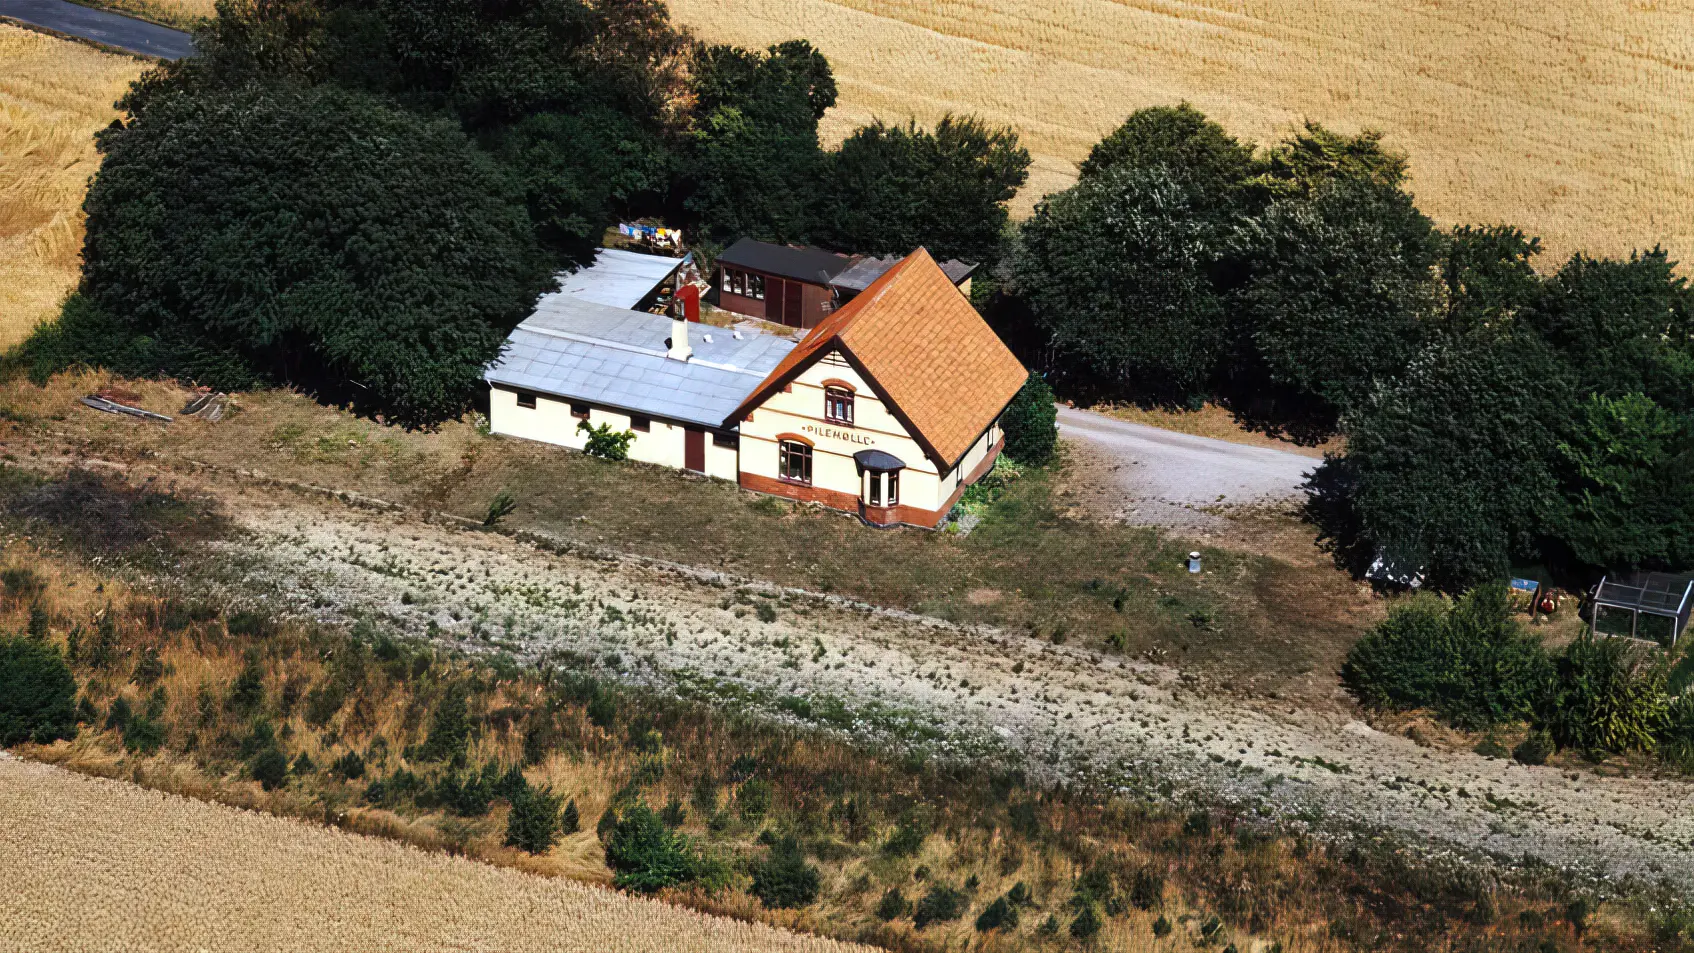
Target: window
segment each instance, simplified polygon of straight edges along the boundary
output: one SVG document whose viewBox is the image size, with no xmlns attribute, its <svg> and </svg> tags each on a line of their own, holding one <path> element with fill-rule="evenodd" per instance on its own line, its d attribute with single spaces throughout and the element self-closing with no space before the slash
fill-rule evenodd
<svg viewBox="0 0 1694 953">
<path fill-rule="evenodd" d="M 651 419 L 644 416 L 638 416 L 632 415 L 630 418 L 630 429 L 636 432 L 645 433 L 650 432 L 651 428 Z"/>
<path fill-rule="evenodd" d="M 762 300 L 764 296 L 764 279 L 762 275 L 754 274 L 725 267 L 723 274 L 722 290 L 736 295 Z"/>
<path fill-rule="evenodd" d="M 802 443 L 784 440 L 779 443 L 779 475 L 782 480 L 810 485 L 812 481 L 812 448 Z"/>
<path fill-rule="evenodd" d="M 570 412 L 573 417 L 584 420 L 588 419 L 590 412 L 590 408 L 588 404 L 584 403 L 577 403 L 573 402 L 570 406 Z"/>
<path fill-rule="evenodd" d="M 897 471 L 892 471 L 885 474 L 886 484 L 886 505 L 891 506 L 897 505 L 899 497 L 898 494 L 898 481 L 899 479 Z"/>
<path fill-rule="evenodd" d="M 872 506 L 895 506 L 898 502 L 898 471 L 872 472 L 868 474 L 869 499 L 868 504 Z"/>
<path fill-rule="evenodd" d="M 519 408 L 534 409 L 537 405 L 537 395 L 531 392 L 519 391 L 516 394 L 516 403 Z"/>
<path fill-rule="evenodd" d="M 713 431 L 713 442 L 714 446 L 733 449 L 738 447 L 738 434 L 731 432 Z"/>
<path fill-rule="evenodd" d="M 844 388 L 831 386 L 825 388 L 825 417 L 829 421 L 848 425 L 852 425 L 854 417 L 854 396 L 852 392 Z"/>
</svg>

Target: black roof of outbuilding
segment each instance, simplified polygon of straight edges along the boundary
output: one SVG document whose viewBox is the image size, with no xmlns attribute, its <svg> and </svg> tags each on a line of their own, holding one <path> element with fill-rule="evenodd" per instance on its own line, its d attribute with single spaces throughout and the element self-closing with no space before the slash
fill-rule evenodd
<svg viewBox="0 0 1694 953">
<path fill-rule="evenodd" d="M 858 261 L 832 280 L 831 284 L 838 288 L 854 292 L 862 292 L 880 276 L 900 261 L 901 257 L 891 256 L 886 258 L 867 257 Z M 937 263 L 949 280 L 958 285 L 973 274 L 979 266 L 954 259 Z"/>
<path fill-rule="evenodd" d="M 854 262 L 851 258 L 812 247 L 797 248 L 741 238 L 718 256 L 717 263 L 745 268 L 777 276 L 820 285 L 826 285 Z"/>
</svg>

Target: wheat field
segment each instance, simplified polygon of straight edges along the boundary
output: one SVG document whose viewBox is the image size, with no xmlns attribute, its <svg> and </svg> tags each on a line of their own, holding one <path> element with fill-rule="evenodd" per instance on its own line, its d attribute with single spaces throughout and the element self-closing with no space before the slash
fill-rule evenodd
<svg viewBox="0 0 1694 953">
<path fill-rule="evenodd" d="M 164 794 L 122 782 L 92 778 L 0 754 L 0 871 L 6 871 L 8 888 L 0 892 L 0 946 L 12 953 L 67 950 L 476 951 L 579 953 L 839 953 L 867 949 L 700 913 L 559 879 L 547 879 L 320 827 Z"/>
<path fill-rule="evenodd" d="M 826 124 L 834 137 L 872 118 L 929 121 L 949 111 L 972 112 L 1018 129 L 1037 160 L 1022 205 L 1067 184 L 1090 145 L 1137 107 L 1188 100 L 1237 135 L 1266 143 L 1310 118 L 1347 131 L 1376 127 L 1409 156 L 1420 206 L 1442 223 L 1509 222 L 1545 238 L 1544 267 L 1577 249 L 1610 255 L 1661 242 L 1686 257 L 1694 249 L 1694 7 L 1688 0 L 1546 0 L 1540 3 L 1501 3 L 1494 0 L 824 0 L 669 0 L 674 17 L 706 39 L 757 46 L 796 36 L 809 38 L 829 56 L 842 93 Z"/>
<path fill-rule="evenodd" d="M 50 316 L 77 280 L 83 231 L 81 205 L 88 181 L 98 166 L 92 135 L 117 117 L 113 103 L 147 66 L 144 60 L 100 52 L 90 47 L 0 23 L 0 351 L 20 341 L 39 321 Z"/>
</svg>

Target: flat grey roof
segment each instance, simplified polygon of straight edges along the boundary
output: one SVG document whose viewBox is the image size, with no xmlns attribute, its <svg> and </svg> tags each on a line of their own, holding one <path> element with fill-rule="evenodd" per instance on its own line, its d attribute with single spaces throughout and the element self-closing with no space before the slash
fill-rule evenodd
<svg viewBox="0 0 1694 953">
<path fill-rule="evenodd" d="M 851 258 L 813 247 L 796 248 L 741 238 L 720 254 L 716 261 L 721 264 L 743 267 L 769 274 L 824 286 L 853 263 Z"/>
<path fill-rule="evenodd" d="M 575 272 L 558 275 L 561 291 L 566 294 L 614 307 L 627 309 L 635 307 L 687 260 L 614 249 L 598 249 L 594 263 Z"/>
<path fill-rule="evenodd" d="M 696 323 L 687 326 L 693 358 L 686 362 L 669 359 L 666 344 L 673 328 L 670 318 L 612 307 L 560 292 L 543 295 L 535 312 L 513 331 L 501 356 L 485 372 L 484 379 L 492 385 L 535 392 L 710 427 L 718 427 L 796 345 L 792 340 L 743 330 L 738 340 L 731 330 Z"/>
</svg>

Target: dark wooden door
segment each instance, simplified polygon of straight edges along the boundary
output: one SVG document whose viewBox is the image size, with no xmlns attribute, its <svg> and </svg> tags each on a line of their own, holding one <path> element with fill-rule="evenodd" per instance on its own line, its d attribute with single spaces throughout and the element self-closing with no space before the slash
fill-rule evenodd
<svg viewBox="0 0 1694 953">
<path fill-rule="evenodd" d="M 705 455 L 705 433 L 703 429 L 688 427 L 685 431 L 685 468 L 691 471 L 704 473 L 706 468 Z"/>
<path fill-rule="evenodd" d="M 797 328 L 803 326 L 803 294 L 804 288 L 801 283 L 793 281 L 785 281 L 784 286 L 783 324 Z"/>
<path fill-rule="evenodd" d="M 784 312 L 784 287 L 786 283 L 781 279 L 768 275 L 765 279 L 765 319 L 772 322 L 786 324 Z"/>
</svg>

